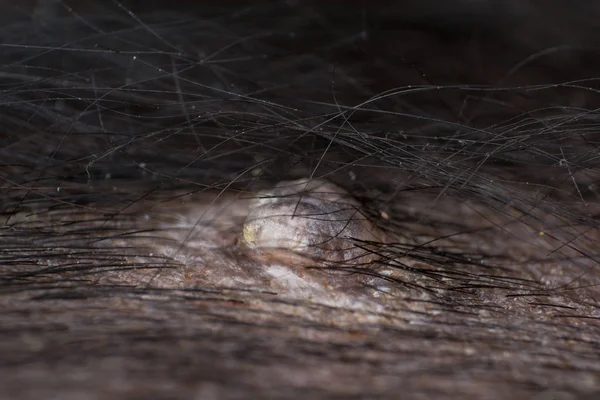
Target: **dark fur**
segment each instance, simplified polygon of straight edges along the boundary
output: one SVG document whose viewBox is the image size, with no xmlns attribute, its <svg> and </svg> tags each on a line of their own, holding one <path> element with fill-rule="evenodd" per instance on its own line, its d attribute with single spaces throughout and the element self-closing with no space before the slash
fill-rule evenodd
<svg viewBox="0 0 600 400">
<path fill-rule="evenodd" d="M 190 2 L 44 1 L 3 5 L 0 52 L 0 244 L 0 385 L 4 398 L 430 398 L 595 398 L 600 390 L 598 231 L 598 38 L 598 6 L 571 8 L 570 2 L 468 1 L 437 2 L 367 2 Z M 263 265 L 235 243 L 238 215 L 218 233 L 230 243 L 199 257 L 193 245 L 199 234 L 194 219 L 181 229 L 165 229 L 188 214 L 198 204 L 219 204 L 229 198 L 243 198 L 283 180 L 307 177 L 329 179 L 351 191 L 364 205 L 366 214 L 394 239 L 388 242 L 359 244 L 380 258 L 372 267 L 308 268 L 304 275 L 355 301 L 370 301 L 378 307 L 364 309 L 283 292 L 262 274 Z M 390 294 L 368 300 L 372 283 L 389 285 Z M 229 277 L 254 283 L 224 285 Z M 392 277 L 381 273 L 386 266 L 397 271 Z"/>
</svg>

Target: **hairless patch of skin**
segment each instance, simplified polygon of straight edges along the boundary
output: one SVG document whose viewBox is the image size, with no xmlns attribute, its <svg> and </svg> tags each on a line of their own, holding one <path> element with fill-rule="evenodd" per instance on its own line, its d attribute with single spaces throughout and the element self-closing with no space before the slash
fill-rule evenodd
<svg viewBox="0 0 600 400">
<path fill-rule="evenodd" d="M 381 301 L 373 299 L 387 293 L 397 293 L 406 289 L 389 282 L 388 278 L 397 278 L 401 272 L 379 261 L 380 245 L 387 242 L 384 233 L 363 215 L 363 205 L 342 188 L 328 181 L 303 179 L 294 181 L 284 181 L 267 190 L 254 193 L 250 196 L 234 191 L 221 192 L 179 193 L 166 200 L 148 198 L 135 204 L 137 211 L 131 222 L 133 233 L 111 243 L 124 248 L 131 244 L 132 237 L 139 237 L 137 244 L 147 246 L 150 257 L 166 257 L 175 261 L 180 266 L 158 270 L 134 270 L 122 273 L 118 280 L 127 275 L 125 279 L 138 285 L 140 281 L 146 286 L 166 288 L 194 288 L 210 285 L 276 292 L 278 296 L 296 299 L 311 299 L 324 304 L 348 307 L 380 307 Z M 368 269 L 369 274 L 362 274 L 359 270 Z M 153 232 L 149 241 L 147 232 Z M 160 207 L 152 206 L 160 201 Z M 124 221 L 119 228 L 124 229 Z"/>
<path fill-rule="evenodd" d="M 244 223 L 240 243 L 256 251 L 259 256 L 269 259 L 290 263 L 309 261 L 319 261 L 327 265 L 348 264 L 354 265 L 366 263 L 373 259 L 373 255 L 360 244 L 375 241 L 380 243 L 385 240 L 384 233 L 372 224 L 360 210 L 361 206 L 359 202 L 339 186 L 324 180 L 299 179 L 299 180 L 281 182 L 272 189 L 262 191 L 251 201 L 249 213 Z"/>
</svg>

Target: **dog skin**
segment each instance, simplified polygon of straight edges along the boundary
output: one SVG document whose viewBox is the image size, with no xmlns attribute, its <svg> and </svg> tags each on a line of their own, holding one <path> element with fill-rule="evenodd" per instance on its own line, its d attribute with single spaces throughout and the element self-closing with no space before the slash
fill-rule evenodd
<svg viewBox="0 0 600 400">
<path fill-rule="evenodd" d="M 587 4 L 575 9 L 563 1 L 529 1 L 269 2 L 57 1 L 2 3 L 0 55 L 0 383 L 2 399 L 196 398 L 201 399 L 278 398 L 594 399 L 600 394 L 600 273 L 598 269 L 598 83 L 598 6 Z"/>
</svg>

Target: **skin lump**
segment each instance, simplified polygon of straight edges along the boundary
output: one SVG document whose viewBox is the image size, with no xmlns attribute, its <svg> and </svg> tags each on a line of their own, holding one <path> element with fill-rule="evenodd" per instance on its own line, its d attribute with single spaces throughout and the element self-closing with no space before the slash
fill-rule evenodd
<svg viewBox="0 0 600 400">
<path fill-rule="evenodd" d="M 361 204 L 342 188 L 330 182 L 323 180 L 298 179 L 293 181 L 284 181 L 279 183 L 272 189 L 260 191 L 250 203 L 249 213 L 244 223 L 239 241 L 244 246 L 255 251 L 259 257 L 291 263 L 296 263 L 311 260 L 320 262 L 328 265 L 341 263 L 355 265 L 369 262 L 374 256 L 360 244 L 376 241 L 380 243 L 385 240 L 385 235 L 367 219 L 360 210 Z"/>
</svg>

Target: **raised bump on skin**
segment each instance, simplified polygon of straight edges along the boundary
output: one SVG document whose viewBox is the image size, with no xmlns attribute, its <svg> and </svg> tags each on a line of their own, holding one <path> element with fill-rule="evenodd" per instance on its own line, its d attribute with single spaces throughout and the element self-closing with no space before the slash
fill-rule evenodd
<svg viewBox="0 0 600 400">
<path fill-rule="evenodd" d="M 360 211 L 360 203 L 340 187 L 328 181 L 302 179 L 281 182 L 272 189 L 260 191 L 250 203 L 250 210 L 243 227 L 240 242 L 247 247 L 256 251 L 261 256 L 287 262 L 308 259 L 340 263 L 364 263 L 373 257 L 369 252 L 357 246 L 357 241 L 382 241 L 384 236 Z"/>
</svg>

